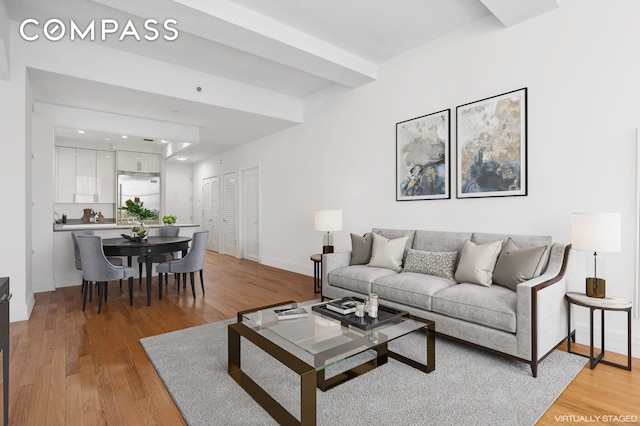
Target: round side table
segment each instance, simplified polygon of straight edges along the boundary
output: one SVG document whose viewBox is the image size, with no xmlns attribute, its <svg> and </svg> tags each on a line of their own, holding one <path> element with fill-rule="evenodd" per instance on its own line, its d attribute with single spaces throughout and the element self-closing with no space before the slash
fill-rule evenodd
<svg viewBox="0 0 640 426">
<path fill-rule="evenodd" d="M 568 292 L 565 297 L 569 303 L 569 308 L 567 311 L 568 326 L 567 341 L 567 352 L 583 356 L 588 357 L 590 361 L 590 368 L 593 369 L 599 362 L 631 371 L 632 360 L 631 353 L 631 314 L 632 302 L 626 299 L 606 297 L 604 298 L 596 298 L 590 297 L 583 293 L 573 292 Z M 605 311 L 623 311 L 627 312 L 627 342 L 628 346 L 627 351 L 627 365 L 610 362 L 602 359 L 605 353 Z M 590 308 L 590 352 L 588 356 L 575 352 L 571 350 L 571 304 Z M 599 355 L 594 356 L 594 310 L 601 310 L 601 351 Z"/>
<path fill-rule="evenodd" d="M 314 292 L 319 294 L 322 290 L 322 284 L 321 280 L 322 272 L 322 254 L 314 254 L 309 257 L 314 263 Z"/>
</svg>

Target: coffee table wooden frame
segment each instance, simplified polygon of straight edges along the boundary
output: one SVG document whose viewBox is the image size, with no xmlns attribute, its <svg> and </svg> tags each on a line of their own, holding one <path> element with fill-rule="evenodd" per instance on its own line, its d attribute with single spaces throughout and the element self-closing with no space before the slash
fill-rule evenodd
<svg viewBox="0 0 640 426">
<path fill-rule="evenodd" d="M 231 377 L 280 424 L 303 425 L 316 425 L 316 388 L 325 391 L 371 370 L 386 363 L 389 357 L 397 360 L 428 374 L 435 369 L 435 322 L 416 317 L 409 316 L 414 320 L 425 324 L 424 328 L 427 333 L 426 351 L 427 357 L 427 363 L 423 364 L 392 351 L 388 350 L 387 341 L 373 348 L 376 352 L 376 357 L 358 366 L 330 378 L 325 379 L 325 369 L 318 370 L 247 326 L 241 322 L 243 315 L 248 313 L 296 302 L 289 301 L 238 312 L 238 322 L 228 325 L 228 372 Z M 246 339 L 296 373 L 300 376 L 300 416 L 299 420 L 263 389 L 241 369 L 241 336 Z"/>
</svg>

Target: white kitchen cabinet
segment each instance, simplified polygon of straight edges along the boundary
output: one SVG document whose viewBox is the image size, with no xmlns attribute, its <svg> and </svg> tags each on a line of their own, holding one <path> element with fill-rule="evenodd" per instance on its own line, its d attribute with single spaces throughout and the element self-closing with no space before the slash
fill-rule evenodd
<svg viewBox="0 0 640 426">
<path fill-rule="evenodd" d="M 156 154 L 148 153 L 140 153 L 140 172 L 147 172 L 160 173 L 160 155 Z"/>
<path fill-rule="evenodd" d="M 87 149 L 76 149 L 75 188 L 75 203 L 94 203 L 96 198 L 96 151 Z"/>
<path fill-rule="evenodd" d="M 116 203 L 115 187 L 116 185 L 115 172 L 115 152 L 107 151 L 96 151 L 96 203 Z"/>
<path fill-rule="evenodd" d="M 56 147 L 56 173 L 57 189 L 56 200 L 60 203 L 73 203 L 75 196 L 75 185 L 76 181 L 75 164 L 75 148 L 60 147 Z"/>
<path fill-rule="evenodd" d="M 56 169 L 56 203 L 115 203 L 115 152 L 65 147 L 56 147 L 55 153 Z"/>
<path fill-rule="evenodd" d="M 117 171 L 138 171 L 139 161 L 139 153 L 135 152 L 125 151 L 117 151 Z"/>
<path fill-rule="evenodd" d="M 160 173 L 161 161 L 159 154 L 124 151 L 117 151 L 117 167 L 118 171 Z"/>
</svg>

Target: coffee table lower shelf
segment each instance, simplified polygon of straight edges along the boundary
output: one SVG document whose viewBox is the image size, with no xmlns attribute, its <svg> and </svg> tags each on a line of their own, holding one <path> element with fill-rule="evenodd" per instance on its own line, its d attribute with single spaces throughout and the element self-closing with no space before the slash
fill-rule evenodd
<svg viewBox="0 0 640 426">
<path fill-rule="evenodd" d="M 316 388 L 325 391 L 365 373 L 386 363 L 389 357 L 397 360 L 428 374 L 435 369 L 435 322 L 414 318 L 415 321 L 424 322 L 427 335 L 426 351 L 427 357 L 427 363 L 423 364 L 389 350 L 386 342 L 374 348 L 376 352 L 376 357 L 358 366 L 330 378 L 325 378 L 325 370 L 315 368 L 263 336 L 241 322 L 228 325 L 228 374 L 280 424 L 295 425 L 316 425 Z M 300 419 L 296 418 L 241 369 L 241 336 L 246 339 L 293 371 L 300 376 Z"/>
</svg>

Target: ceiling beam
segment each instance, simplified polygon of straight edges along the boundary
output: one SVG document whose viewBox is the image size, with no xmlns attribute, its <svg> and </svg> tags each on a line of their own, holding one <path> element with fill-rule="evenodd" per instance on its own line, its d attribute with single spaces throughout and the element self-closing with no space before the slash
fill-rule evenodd
<svg viewBox="0 0 640 426">
<path fill-rule="evenodd" d="M 154 17 L 173 18 L 178 21 L 178 30 L 228 46 L 351 88 L 360 86 L 376 79 L 378 70 L 377 65 L 360 57 L 284 24 L 227 0 L 157 0 L 154 4 Z M 150 13 L 145 3 L 127 0 L 93 0 L 93 1 L 135 16 L 144 17 Z"/>
<path fill-rule="evenodd" d="M 164 139 L 185 142 L 196 144 L 200 142 L 200 131 L 199 127 L 142 118 L 69 107 L 38 102 L 34 102 L 34 111 L 44 117 L 53 125 L 57 127 L 65 127 L 75 129 L 89 129 L 100 132 L 111 133 L 116 129 L 120 134 L 155 139 Z"/>
<path fill-rule="evenodd" d="M 515 25 L 526 20 L 547 12 L 559 7 L 557 0 L 480 0 L 502 24 L 508 27 Z"/>
</svg>

